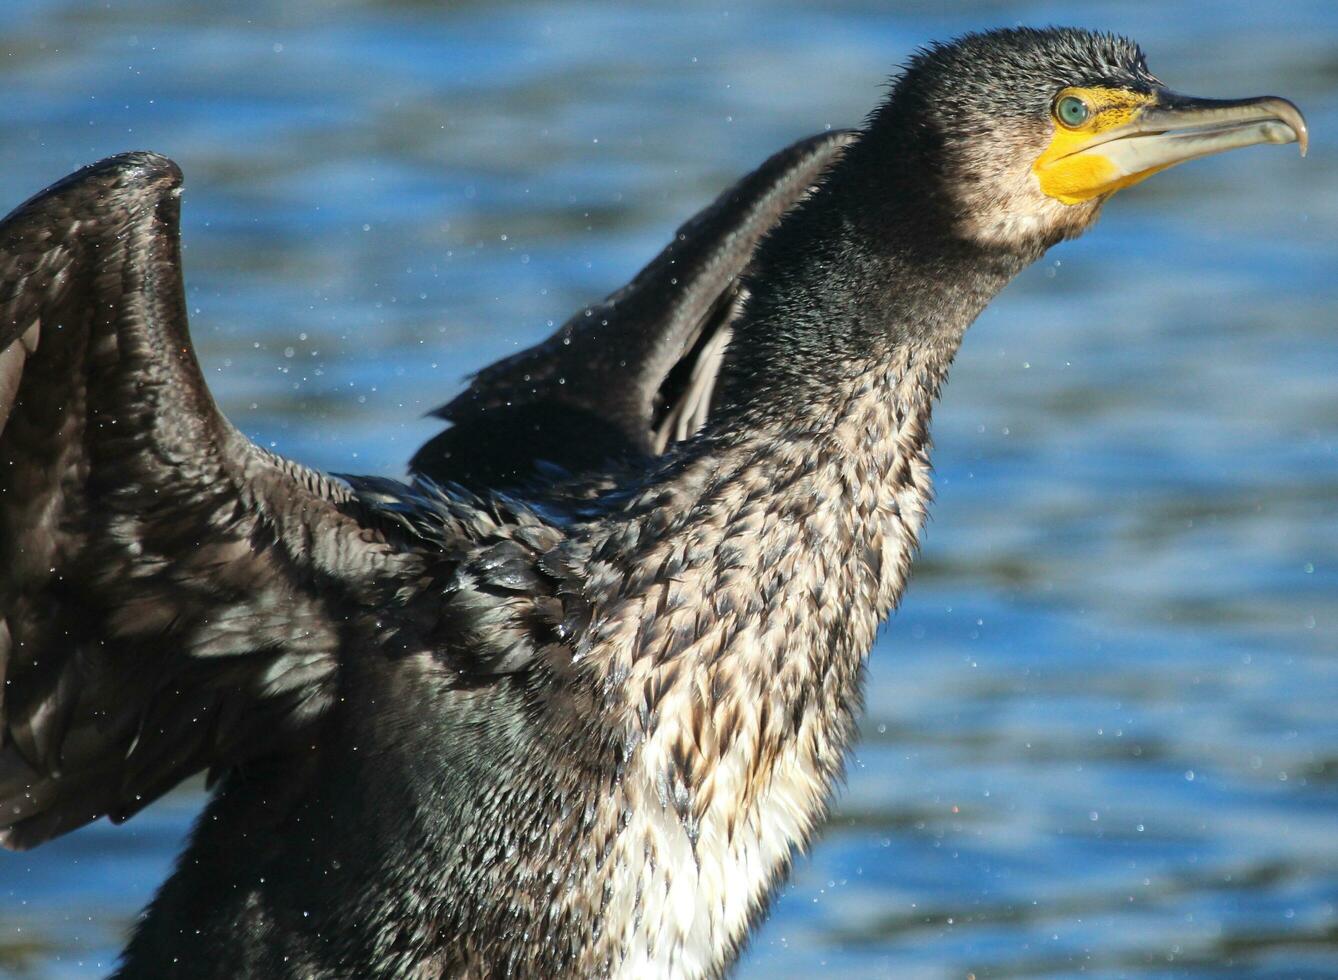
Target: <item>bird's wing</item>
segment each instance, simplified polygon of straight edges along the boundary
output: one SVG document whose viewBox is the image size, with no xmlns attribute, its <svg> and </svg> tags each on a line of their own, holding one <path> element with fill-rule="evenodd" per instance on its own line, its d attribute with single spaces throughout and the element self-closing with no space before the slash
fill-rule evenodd
<svg viewBox="0 0 1338 980">
<path fill-rule="evenodd" d="M 741 278 L 760 239 L 804 196 L 854 137 L 851 131 L 833 131 L 805 139 L 779 152 L 679 228 L 670 244 L 626 286 L 573 316 L 549 339 L 480 371 L 463 393 L 434 413 L 453 424 L 421 447 L 410 464 L 414 473 L 479 489 L 523 486 L 534 477 L 536 463 L 552 463 L 576 476 L 620 458 L 658 454 L 669 444 L 693 434 L 704 422 L 732 323 L 742 300 Z"/>
<path fill-rule="evenodd" d="M 170 160 L 135 152 L 80 170 L 19 207 L 0 224 L 0 843 L 28 847 L 104 814 L 122 820 L 197 769 L 230 765 L 278 750 L 321 714 L 331 696 L 342 602 L 366 600 L 416 561 L 358 518 L 361 510 L 344 487 L 254 447 L 217 412 L 188 337 L 178 240 L 180 171 Z"/>
</svg>

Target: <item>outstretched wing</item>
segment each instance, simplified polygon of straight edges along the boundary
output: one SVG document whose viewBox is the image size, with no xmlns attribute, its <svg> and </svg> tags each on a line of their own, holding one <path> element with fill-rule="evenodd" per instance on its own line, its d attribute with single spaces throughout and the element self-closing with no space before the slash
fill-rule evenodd
<svg viewBox="0 0 1338 980">
<path fill-rule="evenodd" d="M 280 750 L 320 714 L 329 701 L 339 640 L 340 603 L 364 601 L 414 561 L 357 520 L 358 506 L 340 485 L 254 447 L 219 414 L 208 392 L 189 341 L 179 259 L 179 169 L 163 156 L 137 152 L 105 160 L 70 176 L 22 205 L 0 224 L 0 786 L 0 843 L 26 847 L 103 815 L 123 820 L 190 773 Z"/>
<path fill-rule="evenodd" d="M 418 450 L 410 465 L 415 473 L 481 490 L 524 486 L 536 477 L 536 464 L 547 462 L 576 475 L 628 457 L 652 455 L 701 428 L 710 406 L 721 361 L 742 299 L 741 278 L 760 239 L 804 196 L 856 135 L 849 131 L 834 131 L 805 139 L 777 153 L 682 226 L 667 247 L 626 286 L 567 320 L 549 339 L 478 372 L 467 390 L 434 413 L 453 424 Z"/>
</svg>

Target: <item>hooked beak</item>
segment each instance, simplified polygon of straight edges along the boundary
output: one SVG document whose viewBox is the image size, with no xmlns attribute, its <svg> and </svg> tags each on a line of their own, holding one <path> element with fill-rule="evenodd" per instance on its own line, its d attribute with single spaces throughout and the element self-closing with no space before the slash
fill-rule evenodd
<svg viewBox="0 0 1338 980">
<path fill-rule="evenodd" d="M 1112 193 L 1177 164 L 1217 153 L 1261 143 L 1298 143 L 1302 157 L 1308 149 L 1308 127 L 1299 109 L 1288 100 L 1273 96 L 1236 100 L 1211 100 L 1186 97 L 1161 91 L 1153 103 L 1135 109 L 1127 122 L 1087 134 L 1072 133 L 1079 138 L 1054 147 L 1062 152 L 1039 159 L 1036 171 L 1046 192 L 1069 205 Z"/>
</svg>

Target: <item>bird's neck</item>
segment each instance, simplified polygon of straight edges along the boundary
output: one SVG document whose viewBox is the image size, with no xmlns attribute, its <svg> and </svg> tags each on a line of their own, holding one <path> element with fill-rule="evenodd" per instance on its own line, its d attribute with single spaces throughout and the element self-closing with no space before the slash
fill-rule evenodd
<svg viewBox="0 0 1338 980">
<path fill-rule="evenodd" d="M 1036 255 L 988 250 L 955 237 L 945 204 L 916 189 L 914 176 L 869 170 L 888 166 L 885 152 L 863 155 L 857 143 L 835 174 L 764 242 L 754 263 L 747 306 L 734 331 L 722 378 L 722 395 L 705 432 L 684 445 L 630 502 L 595 553 L 608 556 L 608 574 L 620 576 L 615 623 L 635 626 L 634 642 L 602 644 L 604 649 L 653 663 L 726 662 L 764 682 L 782 670 L 818 670 L 814 658 L 864 656 L 879 622 L 899 599 L 931 491 L 928 452 L 930 411 L 967 327 L 996 293 Z"/>
<path fill-rule="evenodd" d="M 931 165 L 912 152 L 898 154 L 865 138 L 852 146 L 825 184 L 788 216 L 760 247 L 749 273 L 747 306 L 736 326 L 722 373 L 720 394 L 712 422 L 717 432 L 787 427 L 792 420 L 835 420 L 861 378 L 896 375 L 900 363 L 933 363 L 945 372 L 968 326 L 1002 287 L 1045 249 L 1039 241 L 1020 242 L 1016 248 L 983 245 L 967 237 L 960 227 L 958 208 L 925 176 Z"/>
<path fill-rule="evenodd" d="M 989 301 L 1040 252 L 987 249 L 954 235 L 950 207 L 919 187 L 919 177 L 888 172 L 887 154 L 855 144 L 832 177 L 763 243 L 752 267 L 746 310 L 733 328 L 717 405 L 703 434 L 683 445 L 634 501 L 628 523 L 652 556 L 698 532 L 700 552 L 688 546 L 684 557 L 708 554 L 712 534 L 723 551 L 721 569 L 736 564 L 761 584 L 792 564 L 798 570 L 842 563 L 868 566 L 871 548 L 904 572 L 928 495 L 928 430 L 932 407 L 967 328 Z M 867 593 L 869 575 L 839 576 L 851 593 L 869 594 L 871 616 L 884 617 L 900 593 L 901 572 L 886 578 L 889 565 L 884 561 L 880 588 Z M 759 585 L 769 607 L 785 592 Z M 808 588 L 797 571 L 793 588 L 799 594 Z M 919 164 L 903 161 L 890 165 L 914 172 Z M 856 596 L 825 593 L 848 605 Z M 782 553 L 795 561 L 776 563 Z"/>
</svg>

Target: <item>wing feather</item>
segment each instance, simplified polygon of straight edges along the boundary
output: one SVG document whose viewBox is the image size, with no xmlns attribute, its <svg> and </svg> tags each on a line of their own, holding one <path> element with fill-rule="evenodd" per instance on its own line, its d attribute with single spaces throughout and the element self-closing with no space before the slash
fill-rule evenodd
<svg viewBox="0 0 1338 980">
<path fill-rule="evenodd" d="M 659 454 L 669 444 L 694 434 L 706 418 L 721 361 L 743 298 L 741 280 L 758 242 L 814 185 L 856 135 L 849 131 L 832 131 L 802 140 L 772 156 L 678 229 L 670 243 L 628 284 L 587 309 L 580 310 L 545 341 L 481 370 L 463 393 L 434 413 L 453 424 L 421 447 L 409 465 L 415 473 L 477 490 L 522 487 L 552 482 L 551 465 L 577 477 L 613 462 Z"/>
<path fill-rule="evenodd" d="M 364 523 L 358 503 L 344 486 L 255 447 L 222 417 L 207 390 L 189 338 L 179 255 L 180 170 L 161 155 L 135 152 L 93 164 L 40 193 L 0 222 L 0 680 L 0 843 L 27 847 L 105 814 L 123 820 L 195 770 L 231 766 L 257 754 L 283 751 L 320 716 L 331 699 L 346 603 L 370 602 L 413 567 L 416 558 Z"/>
</svg>

